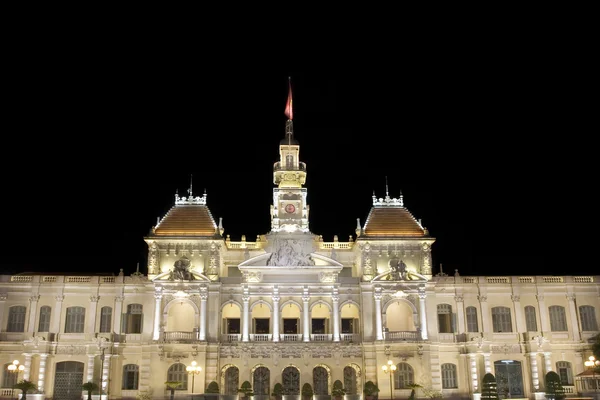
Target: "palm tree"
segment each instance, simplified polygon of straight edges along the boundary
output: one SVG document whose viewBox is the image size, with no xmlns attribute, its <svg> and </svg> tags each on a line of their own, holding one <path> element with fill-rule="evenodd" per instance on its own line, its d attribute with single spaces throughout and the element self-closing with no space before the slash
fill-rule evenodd
<svg viewBox="0 0 600 400">
<path fill-rule="evenodd" d="M 166 381 L 165 384 L 170 391 L 171 395 L 170 400 L 174 400 L 174 396 L 175 390 L 183 383 L 179 381 Z"/>
<path fill-rule="evenodd" d="M 87 381 L 89 382 L 83 384 L 82 387 L 82 389 L 88 392 L 88 400 L 92 400 L 92 392 L 98 390 L 99 386 L 95 383 L 91 381 Z"/>
<path fill-rule="evenodd" d="M 32 381 L 26 380 L 21 380 L 20 382 L 14 385 L 14 388 L 22 390 L 22 400 L 26 400 L 26 396 L 27 392 L 33 390 L 37 389 L 37 387 Z"/>
</svg>

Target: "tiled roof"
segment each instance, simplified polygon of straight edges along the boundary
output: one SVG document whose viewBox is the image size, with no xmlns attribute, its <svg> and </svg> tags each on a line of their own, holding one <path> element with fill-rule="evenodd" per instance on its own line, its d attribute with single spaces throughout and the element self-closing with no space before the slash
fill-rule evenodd
<svg viewBox="0 0 600 400">
<path fill-rule="evenodd" d="M 364 236 L 373 237 L 421 237 L 428 236 L 426 231 L 406 208 L 400 206 L 396 207 L 388 206 L 381 207 L 373 206 L 364 225 L 363 231 Z"/>
<path fill-rule="evenodd" d="M 208 208 L 204 205 L 174 205 L 155 228 L 154 235 L 159 236 L 213 236 L 217 226 Z"/>
</svg>

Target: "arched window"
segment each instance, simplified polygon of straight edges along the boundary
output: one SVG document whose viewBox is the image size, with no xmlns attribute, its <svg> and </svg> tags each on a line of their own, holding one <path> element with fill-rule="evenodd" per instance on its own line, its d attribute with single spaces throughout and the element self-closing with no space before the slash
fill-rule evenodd
<svg viewBox="0 0 600 400">
<path fill-rule="evenodd" d="M 453 333 L 452 313 L 452 309 L 451 305 L 447 304 L 437 304 L 438 325 L 439 333 Z"/>
<path fill-rule="evenodd" d="M 138 390 L 139 369 L 138 365 L 132 364 L 128 364 L 123 366 L 123 371 L 122 390 Z"/>
<path fill-rule="evenodd" d="M 567 331 L 567 323 L 566 319 L 565 308 L 561 306 L 555 306 L 550 306 L 549 309 L 551 331 L 555 332 L 560 331 Z"/>
<path fill-rule="evenodd" d="M 493 332 L 512 332 L 511 313 L 510 308 L 506 307 L 494 307 L 491 309 L 493 328 Z"/>
<path fill-rule="evenodd" d="M 11 388 L 12 390 L 13 386 L 17 383 L 17 373 L 11 372 L 9 372 L 8 367 L 13 363 L 9 363 L 5 364 L 2 371 L 3 373 L 2 388 Z"/>
<path fill-rule="evenodd" d="M 537 332 L 537 327 L 536 312 L 535 307 L 531 306 L 527 306 L 523 309 L 525 310 L 526 328 L 528 332 Z"/>
<path fill-rule="evenodd" d="M 75 307 L 68 307 L 66 310 L 65 333 L 84 333 L 85 313 L 85 308 L 77 306 Z"/>
<path fill-rule="evenodd" d="M 394 385 L 395 389 L 406 389 L 410 384 L 414 383 L 414 373 L 412 367 L 407 363 L 400 363 L 397 365 L 397 369 L 394 374 Z"/>
<path fill-rule="evenodd" d="M 9 308 L 7 332 L 24 332 L 25 324 L 26 306 L 13 306 Z"/>
<path fill-rule="evenodd" d="M 104 333 L 110 332 L 111 330 L 112 314 L 112 308 L 107 306 L 105 306 L 101 308 L 100 319 L 100 323 L 99 332 Z"/>
<path fill-rule="evenodd" d="M 453 388 L 458 388 L 457 379 L 457 370 L 455 364 L 446 363 L 441 365 L 442 379 L 442 388 L 446 389 Z"/>
<path fill-rule="evenodd" d="M 259 367 L 254 370 L 253 377 L 253 384 L 252 386 L 254 395 L 262 395 L 269 396 L 270 394 L 269 389 L 270 391 L 270 370 L 266 367 Z"/>
<path fill-rule="evenodd" d="M 143 310 L 143 306 L 140 304 L 129 304 L 127 307 L 127 312 L 124 323 L 124 332 L 128 334 L 138 334 L 142 333 Z"/>
<path fill-rule="evenodd" d="M 185 365 L 181 363 L 177 363 L 169 366 L 167 377 L 167 381 L 172 381 L 170 382 L 177 381 L 182 383 L 175 390 L 187 390 L 188 376 Z"/>
<path fill-rule="evenodd" d="M 580 315 L 582 331 L 598 331 L 598 326 L 595 313 L 595 307 L 588 305 L 584 305 L 579 307 L 579 311 Z"/>
<path fill-rule="evenodd" d="M 477 311 L 476 307 L 470 306 L 466 308 L 467 333 L 468 332 L 478 332 L 478 324 Z"/>
<path fill-rule="evenodd" d="M 571 364 L 568 362 L 564 361 L 560 361 L 556 363 L 557 374 L 559 375 L 561 382 L 562 385 L 573 385 L 573 377 L 572 373 Z"/>
<path fill-rule="evenodd" d="M 39 319 L 38 328 L 38 332 L 49 332 L 50 328 L 51 307 L 47 306 L 43 306 L 40 308 Z"/>
</svg>

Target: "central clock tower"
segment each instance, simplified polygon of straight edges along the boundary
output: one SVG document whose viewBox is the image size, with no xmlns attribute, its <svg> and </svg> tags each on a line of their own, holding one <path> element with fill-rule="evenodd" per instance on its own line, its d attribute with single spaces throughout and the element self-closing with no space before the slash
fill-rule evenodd
<svg viewBox="0 0 600 400">
<path fill-rule="evenodd" d="M 276 232 L 309 232 L 308 219 L 309 207 L 306 202 L 307 189 L 303 187 L 306 181 L 306 164 L 299 161 L 299 144 L 293 134 L 293 123 L 291 109 L 291 88 L 288 97 L 290 112 L 286 106 L 287 119 L 285 138 L 281 140 L 279 147 L 280 161 L 275 163 L 273 168 L 274 182 L 277 186 L 273 191 L 273 204 L 271 208 L 271 231 Z"/>
</svg>

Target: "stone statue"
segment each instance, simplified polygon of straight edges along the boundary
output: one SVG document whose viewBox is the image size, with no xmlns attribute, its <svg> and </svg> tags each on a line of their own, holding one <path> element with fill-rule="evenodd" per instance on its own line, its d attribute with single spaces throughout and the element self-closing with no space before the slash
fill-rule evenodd
<svg viewBox="0 0 600 400">
<path fill-rule="evenodd" d="M 171 272 L 170 279 L 173 280 L 193 280 L 195 279 L 193 275 L 190 271 L 191 261 L 185 256 L 175 262 L 173 269 Z"/>
</svg>

